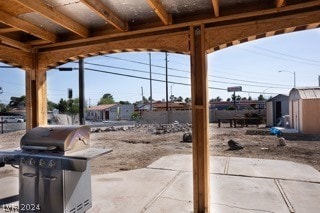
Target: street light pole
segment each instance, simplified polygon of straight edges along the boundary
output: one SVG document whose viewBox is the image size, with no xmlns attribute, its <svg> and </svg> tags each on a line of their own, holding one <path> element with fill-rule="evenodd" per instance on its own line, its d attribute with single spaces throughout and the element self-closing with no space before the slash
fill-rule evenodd
<svg viewBox="0 0 320 213">
<path fill-rule="evenodd" d="M 281 70 L 277 72 L 287 72 L 293 74 L 294 78 L 294 89 L 296 86 L 296 72 L 284 70 Z"/>
</svg>

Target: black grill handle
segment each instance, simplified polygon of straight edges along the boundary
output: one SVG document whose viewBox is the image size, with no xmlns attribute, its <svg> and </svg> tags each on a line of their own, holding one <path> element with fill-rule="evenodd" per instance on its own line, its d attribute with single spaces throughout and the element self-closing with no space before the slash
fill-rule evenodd
<svg viewBox="0 0 320 213">
<path fill-rule="evenodd" d="M 47 151 L 51 151 L 57 149 L 57 146 L 33 146 L 23 145 L 20 147 L 24 150 L 32 150 Z"/>
</svg>

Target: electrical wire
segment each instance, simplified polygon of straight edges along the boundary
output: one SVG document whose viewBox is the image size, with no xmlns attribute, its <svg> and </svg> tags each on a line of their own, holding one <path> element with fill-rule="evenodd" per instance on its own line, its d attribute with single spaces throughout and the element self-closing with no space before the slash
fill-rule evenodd
<svg viewBox="0 0 320 213">
<path fill-rule="evenodd" d="M 257 83 L 266 85 L 271 86 L 281 86 L 279 87 L 274 87 L 276 88 L 280 88 L 285 87 L 287 88 L 291 86 L 289 85 L 279 84 L 267 83 L 254 81 L 250 81 L 241 79 L 237 79 L 225 77 L 223 77 L 215 75 L 208 75 L 208 77 L 210 77 L 224 79 L 236 81 L 252 83 Z M 103 56 L 106 57 L 124 61 L 140 64 L 147 65 L 149 66 L 149 63 L 140 62 L 132 60 L 119 58 L 120 57 L 110 56 Z M 190 71 L 178 69 L 170 68 L 167 69 L 172 70 L 183 72 L 190 74 Z M 165 66 L 155 65 L 150 65 L 152 66 L 160 68 L 165 68 Z M 168 76 L 180 78 L 185 78 L 185 77 L 169 75 Z M 240 85 L 249 86 L 257 86 L 255 85 L 248 85 L 242 84 Z M 166 75 L 164 74 L 158 74 L 160 73 L 153 72 L 153 73 L 161 75 Z M 217 81 L 212 81 L 218 83 L 220 83 Z M 146 71 L 144 71 L 147 73 L 150 73 Z M 231 84 L 232 84 L 232 82 L 228 82 Z M 116 68 L 114 67 L 109 67 L 112 68 Z M 219 82 L 222 83 L 226 83 L 224 82 Z M 87 61 L 86 63 L 88 63 Z M 261 85 L 260 87 L 262 87 Z"/>
<path fill-rule="evenodd" d="M 124 70 L 130 71 L 143 73 L 147 73 L 149 74 L 151 72 L 140 70 L 128 68 L 125 68 L 113 66 L 99 64 L 87 62 L 85 62 L 85 64 L 97 66 L 109 68 Z M 274 88 L 285 89 L 289 89 L 289 85 L 279 86 L 277 84 L 265 83 L 264 84 L 268 86 L 272 86 Z M 212 80 L 208 80 L 209 82 L 216 83 L 229 84 L 233 84 L 232 82 L 220 81 Z M 243 86 L 244 86 L 265 87 L 267 86 L 264 86 L 252 84 L 236 83 Z M 175 75 L 168 75 L 168 76 L 176 78 L 190 79 L 190 77 L 187 77 Z M 230 78 L 226 78 L 224 79 L 235 80 L 245 82 L 253 82 L 255 81 L 251 81 L 239 80 Z M 152 72 L 152 74 L 160 75 L 165 76 L 165 74 L 164 73 Z M 149 78 L 148 78 L 149 80 L 151 79 Z"/>
<path fill-rule="evenodd" d="M 320 63 L 320 61 L 318 60 L 309 59 L 301 57 L 291 55 L 283 53 L 276 51 L 261 47 L 253 46 L 252 46 L 253 48 L 269 52 L 274 53 L 280 55 L 282 55 L 288 57 L 297 59 L 307 61 L 314 63 Z"/>
</svg>

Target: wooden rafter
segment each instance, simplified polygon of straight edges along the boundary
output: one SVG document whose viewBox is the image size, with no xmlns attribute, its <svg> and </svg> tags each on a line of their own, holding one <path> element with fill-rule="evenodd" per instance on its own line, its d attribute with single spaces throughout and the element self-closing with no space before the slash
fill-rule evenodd
<svg viewBox="0 0 320 213">
<path fill-rule="evenodd" d="M 286 2 L 286 0 L 275 0 L 275 6 L 278 8 L 284 6 L 284 5 Z"/>
<path fill-rule="evenodd" d="M 1 28 L 0 30 L 0 34 L 14 32 L 19 31 L 21 30 L 14 28 L 9 27 L 5 28 Z"/>
<path fill-rule="evenodd" d="M 47 6 L 43 1 L 39 0 L 13 0 L 20 4 L 38 13 L 54 22 L 63 27 L 81 36 L 82 37 L 88 37 L 89 33 L 88 29 L 83 26 L 77 22 L 66 16 L 55 9 L 55 8 Z"/>
<path fill-rule="evenodd" d="M 1 22 L 14 28 L 20 29 L 20 30 L 35 36 L 54 43 L 55 41 L 56 43 L 56 35 L 43 29 L 21 19 L 15 17 L 11 15 L 0 10 L 0 22 Z"/>
<path fill-rule="evenodd" d="M 214 8 L 214 13 L 215 17 L 219 17 L 220 13 L 219 15 L 219 0 L 212 0 L 213 10 Z"/>
<path fill-rule="evenodd" d="M 31 45 L 26 44 L 15 40 L 4 36 L 2 35 L 0 35 L 0 39 L 1 43 L 23 50 L 29 52 L 31 48 Z"/>
<path fill-rule="evenodd" d="M 305 9 L 316 6 L 320 5 L 320 0 L 316 0 L 318 1 L 313 1 L 306 3 L 288 6 L 280 8 L 275 8 L 258 11 L 254 11 L 242 14 L 237 14 L 206 19 L 202 20 L 198 20 L 176 24 L 174 24 L 167 26 L 162 26 L 151 28 L 149 28 L 127 32 L 122 32 L 107 34 L 102 35 L 98 36 L 75 40 L 56 43 L 55 44 L 43 45 L 37 48 L 40 50 L 43 49 L 51 49 L 49 48 L 60 49 L 65 46 L 74 45 L 80 45 L 83 43 L 95 43 L 103 40 L 123 37 L 132 36 L 139 36 L 140 34 L 151 33 L 157 33 L 166 30 L 173 30 L 190 26 L 202 24 L 210 24 L 218 22 L 227 21 L 231 21 L 235 19 L 249 18 L 254 17 L 258 17 L 264 15 L 269 15 L 281 12 L 290 12 L 299 9 Z M 298 14 L 291 17 L 294 19 L 301 16 Z"/>
<path fill-rule="evenodd" d="M 122 31 L 128 31 L 128 26 L 127 22 L 124 21 L 119 18 L 112 10 L 107 7 L 99 0 L 81 0 L 81 2 L 88 6 L 90 8 L 102 18 L 106 21 L 112 25 L 116 28 Z"/>
<path fill-rule="evenodd" d="M 169 25 L 172 24 L 172 15 L 167 13 L 162 4 L 159 0 L 146 0 L 147 2 L 150 6 L 155 12 L 159 17 L 161 20 L 165 25 Z"/>
</svg>

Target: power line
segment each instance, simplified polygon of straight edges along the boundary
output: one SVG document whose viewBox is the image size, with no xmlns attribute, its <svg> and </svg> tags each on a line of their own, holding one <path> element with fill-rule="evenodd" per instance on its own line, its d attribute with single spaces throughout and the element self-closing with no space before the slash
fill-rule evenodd
<svg viewBox="0 0 320 213">
<path fill-rule="evenodd" d="M 297 63 L 301 63 L 312 66 L 317 66 L 319 65 L 308 63 L 310 62 L 306 62 L 300 61 L 292 60 L 285 58 L 280 58 L 276 56 L 271 55 L 263 53 L 256 52 L 256 51 L 241 47 L 238 48 L 241 50 L 246 51 L 251 53 L 265 56 L 279 60 L 289 61 L 292 62 Z"/>
<path fill-rule="evenodd" d="M 305 58 L 291 55 L 276 51 L 261 47 L 253 46 L 252 46 L 253 48 L 262 50 L 273 53 L 281 55 L 288 57 L 294 58 L 297 59 L 311 62 L 316 63 L 320 63 L 320 61 L 316 60 L 310 59 Z"/>
<path fill-rule="evenodd" d="M 104 67 L 109 68 L 118 69 L 137 72 L 144 73 L 148 73 L 149 75 L 149 71 L 140 70 L 128 68 L 119 67 L 107 65 L 98 64 L 87 62 L 84 63 L 87 64 L 91 65 Z M 179 78 L 189 79 L 189 77 L 180 76 L 176 75 L 169 75 L 167 76 Z M 165 76 L 165 74 L 164 73 L 152 72 L 152 74 L 160 75 Z"/>
<path fill-rule="evenodd" d="M 130 71 L 144 73 L 149 73 L 148 71 L 138 70 L 137 69 L 125 68 L 113 66 L 99 64 L 87 62 L 84 63 L 86 64 L 103 67 L 117 69 Z M 221 81 L 213 80 L 208 80 L 209 82 L 220 83 L 229 84 L 231 85 L 235 83 L 231 82 Z M 285 89 L 289 87 L 281 87 L 276 84 L 262 83 L 262 82 L 260 83 L 270 86 L 271 84 L 273 88 L 278 88 Z M 243 86 L 246 86 L 263 87 L 267 87 L 265 86 L 252 84 L 236 83 Z M 190 80 L 190 77 L 187 77 L 175 75 L 169 75 L 167 76 L 178 78 L 186 79 Z M 242 80 L 234 79 L 230 78 L 220 77 L 220 78 L 232 80 L 238 81 L 242 81 Z M 165 74 L 156 72 L 153 72 L 153 74 L 165 76 Z M 243 80 L 244 83 L 245 82 L 252 82 L 254 81 L 249 81 Z M 286 86 L 290 86 L 288 85 L 283 85 Z M 149 80 L 151 79 L 149 78 L 148 78 Z M 261 82 L 256 82 L 259 83 Z"/>
<path fill-rule="evenodd" d="M 107 71 L 94 69 L 90 68 L 85 68 L 88 70 L 95 72 L 110 74 L 115 75 L 126 77 L 134 78 L 138 79 L 147 80 L 149 81 L 150 79 L 146 77 L 143 77 L 131 75 L 118 73 Z M 168 81 L 168 83 L 172 83 L 174 84 L 187 86 L 191 86 L 191 84 L 184 83 L 172 81 Z M 207 88 L 212 89 L 226 91 L 226 89 L 224 88 L 213 87 L 209 87 Z M 241 91 L 247 93 L 252 93 L 261 94 L 261 92 L 253 91 Z M 158 79 L 153 79 L 153 81 L 155 81 L 164 83 L 167 81 Z M 277 93 L 273 93 L 268 92 L 264 94 L 279 94 Z M 78 68 L 73 68 L 76 69 Z"/>
<path fill-rule="evenodd" d="M 267 85 L 288 87 L 289 85 L 277 84 L 260 82 L 254 81 L 250 81 L 246 80 L 223 77 L 215 75 L 207 75 L 210 77 L 224 79 L 246 82 L 251 83 L 257 83 Z M 103 57 L 113 58 L 119 60 L 135 63 L 140 64 L 146 65 L 150 66 L 149 65 L 148 63 L 140 62 L 128 59 L 124 59 L 113 56 L 105 56 Z M 168 68 L 169 70 L 173 70 L 183 72 L 190 74 L 190 71 L 180 69 Z M 151 66 L 165 69 L 165 66 L 155 65 L 151 65 Z M 183 77 L 174 75 L 168 75 L 168 76 L 180 78 L 185 78 L 187 77 Z M 165 74 L 160 73 L 152 72 L 159 75 L 163 75 Z M 112 68 L 116 68 L 114 67 L 110 66 L 108 67 Z M 256 86 L 254 85 L 246 85 L 249 86 Z M 274 87 L 277 88 L 283 88 L 281 87 Z M 217 81 L 212 81 L 215 82 L 220 83 Z M 227 83 L 225 82 L 219 82 L 222 83 Z M 232 82 L 229 83 L 232 84 Z M 241 84 L 244 85 L 246 84 Z M 87 61 L 86 63 L 88 63 Z M 261 85 L 260 87 L 262 87 Z"/>
<path fill-rule="evenodd" d="M 138 64 L 146 65 L 150 66 L 149 65 L 148 63 L 136 61 L 128 59 L 123 59 L 118 57 L 112 56 L 108 56 L 106 55 L 102 57 L 104 57 L 111 58 L 124 61 L 130 62 Z M 177 71 L 190 73 L 189 71 L 178 69 L 172 68 L 168 68 L 168 69 Z M 153 65 L 155 64 L 151 65 L 152 67 L 165 68 L 165 66 L 157 65 Z"/>
</svg>

